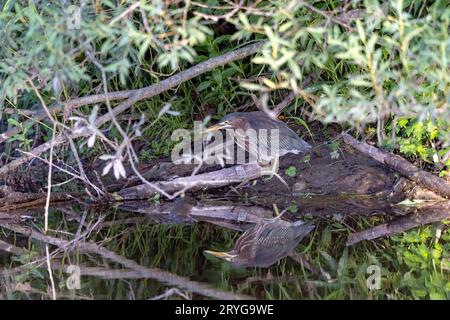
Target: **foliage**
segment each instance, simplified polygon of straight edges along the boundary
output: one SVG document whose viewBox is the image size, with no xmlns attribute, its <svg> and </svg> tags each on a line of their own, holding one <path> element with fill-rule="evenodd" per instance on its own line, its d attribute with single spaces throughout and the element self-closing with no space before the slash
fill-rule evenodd
<svg viewBox="0 0 450 320">
<path fill-rule="evenodd" d="M 82 20 L 79 27 L 73 27 L 67 2 L 43 1 L 37 3 L 26 1 L 5 1 L 0 14 L 0 26 L 1 32 L 0 41 L 2 48 L 0 55 L 0 71 L 2 83 L 0 97 L 16 101 L 20 92 L 31 89 L 27 80 L 39 77 L 43 91 L 56 94 L 55 83 L 62 83 L 64 96 L 82 95 L 80 84 L 99 80 L 99 74 L 95 70 L 94 60 L 100 61 L 109 76 L 118 77 L 122 85 L 127 85 L 131 70 L 142 76 L 144 71 L 139 68 L 143 61 L 155 60 L 150 64 L 158 62 L 160 66 L 170 65 L 174 69 L 183 61 L 193 62 L 196 54 L 192 46 L 204 41 L 211 32 L 208 26 L 200 24 L 197 17 L 183 18 L 184 8 L 165 10 L 163 1 L 155 1 L 147 5 L 145 1 L 139 2 L 131 19 L 121 18 L 121 14 L 136 1 L 129 1 L 119 4 L 107 1 L 94 5 L 87 1 L 81 1 Z M 150 68 L 150 77 L 159 78 Z"/>
<path fill-rule="evenodd" d="M 406 288 L 411 292 L 414 298 L 445 299 L 450 299 L 450 286 L 449 271 L 450 245 L 448 241 L 450 240 L 450 234 L 447 229 L 438 240 L 433 232 L 433 228 L 427 227 L 419 231 L 410 231 L 403 237 L 393 237 L 396 243 L 397 253 L 397 258 L 402 267 L 408 271 L 401 277 L 394 277 L 393 285 L 397 285 L 400 290 Z"/>
<path fill-rule="evenodd" d="M 398 144 L 399 151 L 407 156 L 419 160 L 440 173 L 440 175 L 445 175 L 450 167 L 450 162 L 447 155 L 450 151 L 450 145 L 446 142 L 449 132 L 443 119 L 421 121 L 416 118 L 399 118 L 395 127 L 395 132 L 392 132 L 392 122 L 387 126 L 386 131 L 394 137 L 394 139 L 386 142 L 386 147 L 391 148 Z"/>
<path fill-rule="evenodd" d="M 253 65 L 262 67 L 251 71 L 239 63 L 232 63 L 224 69 L 216 69 L 192 82 L 201 100 L 216 104 L 218 113 L 226 112 L 233 104 L 234 97 L 244 94 L 239 91 L 237 79 L 248 78 L 240 84 L 245 89 L 258 91 L 264 96 L 277 89 L 291 89 L 312 106 L 311 113 L 322 122 L 340 122 L 359 128 L 376 123 L 378 142 L 387 141 L 384 126 L 389 122 L 394 126 L 401 125 L 405 118 L 428 125 L 437 125 L 439 133 L 434 142 L 435 153 L 443 154 L 448 146 L 449 61 L 450 41 L 448 35 L 450 10 L 446 1 L 436 1 L 431 4 L 413 0 L 393 0 L 386 2 L 355 0 L 345 3 L 333 0 L 312 4 L 306 1 L 263 1 L 254 6 L 250 5 L 236 8 L 222 6 L 218 1 L 200 2 L 126 1 L 119 4 L 107 1 L 96 3 L 81 1 L 81 23 L 79 28 L 73 28 L 67 2 L 42 1 L 38 3 L 11 0 L 3 2 L 0 13 L 1 46 L 0 59 L 0 100 L 22 110 L 24 101 L 29 101 L 30 81 L 35 81 L 47 102 L 56 102 L 62 97 L 82 96 L 94 92 L 101 79 L 100 71 L 106 72 L 108 82 L 112 89 L 128 88 L 136 84 L 141 87 L 183 67 L 188 63 L 196 63 L 238 46 L 239 42 L 254 39 L 268 39 L 260 53 L 252 59 Z M 399 139 L 396 147 L 403 153 L 429 161 L 429 146 L 418 142 Z M 321 74 L 321 80 L 309 88 L 302 88 L 302 82 L 314 71 Z M 26 134 L 14 138 L 28 144 Z M 177 99 L 186 99 L 186 91 Z M 250 77 L 256 73 L 257 82 Z"/>
<path fill-rule="evenodd" d="M 291 166 L 289 167 L 285 170 L 285 174 L 290 177 L 295 177 L 297 174 L 297 170 L 295 166 Z"/>
</svg>

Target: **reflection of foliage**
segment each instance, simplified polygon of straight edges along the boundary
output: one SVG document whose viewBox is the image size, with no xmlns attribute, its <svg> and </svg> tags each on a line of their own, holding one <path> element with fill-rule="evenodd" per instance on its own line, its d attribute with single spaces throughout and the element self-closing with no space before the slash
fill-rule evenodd
<svg viewBox="0 0 450 320">
<path fill-rule="evenodd" d="M 344 250 L 336 247 L 336 243 L 340 238 L 331 235 L 343 227 L 338 223 L 333 223 L 322 230 L 321 238 L 319 242 L 317 263 L 321 265 L 323 270 L 329 275 L 329 279 L 325 281 L 314 281 L 322 297 L 338 299 L 349 298 L 402 299 L 408 298 L 445 299 L 450 299 L 450 258 L 448 241 L 450 237 L 449 229 L 430 227 L 422 227 L 417 230 L 408 231 L 403 235 L 392 236 L 391 239 L 384 239 L 374 246 L 368 242 L 359 244 Z M 379 266 L 381 274 L 380 289 L 369 291 L 367 287 L 367 280 L 370 274 L 367 268 L 372 265 Z"/>
</svg>

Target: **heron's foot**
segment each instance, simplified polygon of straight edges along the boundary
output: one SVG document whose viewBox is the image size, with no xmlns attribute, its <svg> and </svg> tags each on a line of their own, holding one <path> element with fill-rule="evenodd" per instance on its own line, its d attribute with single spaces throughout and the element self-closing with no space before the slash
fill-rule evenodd
<svg viewBox="0 0 450 320">
<path fill-rule="evenodd" d="M 277 175 L 278 169 L 279 168 L 274 168 L 273 166 L 269 165 L 261 165 L 261 176 L 268 176 L 267 180 L 269 180 L 274 177 L 273 176 Z"/>
<path fill-rule="evenodd" d="M 266 179 L 267 180 L 265 181 L 270 180 L 273 178 L 274 175 L 288 190 L 290 194 L 291 192 L 292 194 L 291 189 L 287 183 L 278 173 L 272 172 L 271 171 L 271 176 Z"/>
</svg>

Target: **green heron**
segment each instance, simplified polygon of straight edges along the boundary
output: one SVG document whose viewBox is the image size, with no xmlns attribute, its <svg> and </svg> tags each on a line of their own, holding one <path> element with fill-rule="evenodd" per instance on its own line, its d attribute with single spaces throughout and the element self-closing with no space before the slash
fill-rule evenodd
<svg viewBox="0 0 450 320">
<path fill-rule="evenodd" d="M 207 253 L 232 263 L 234 265 L 244 267 L 254 266 L 259 267 L 268 267 L 277 262 L 278 260 L 291 254 L 302 239 L 314 229 L 313 223 L 300 221 L 294 222 L 288 222 L 275 217 L 274 219 L 264 220 L 243 233 L 236 242 L 234 249 L 228 252 L 220 252 L 205 250 L 205 253 Z"/>
<path fill-rule="evenodd" d="M 252 112 L 237 112 L 224 116 L 219 123 L 206 129 L 205 132 L 212 132 L 224 129 L 233 129 L 230 132 L 237 145 L 255 156 L 258 163 L 269 163 L 273 162 L 271 174 L 278 171 L 278 158 L 288 153 L 295 153 L 293 154 L 305 153 L 311 150 L 311 146 L 303 140 L 283 122 L 273 119 L 261 111 L 256 111 Z M 249 135 L 247 130 L 253 129 L 257 135 Z M 263 139 L 261 135 L 264 128 L 266 131 L 266 139 Z M 273 140 L 277 137 L 277 141 Z M 275 128 L 276 132 L 272 131 Z"/>
</svg>

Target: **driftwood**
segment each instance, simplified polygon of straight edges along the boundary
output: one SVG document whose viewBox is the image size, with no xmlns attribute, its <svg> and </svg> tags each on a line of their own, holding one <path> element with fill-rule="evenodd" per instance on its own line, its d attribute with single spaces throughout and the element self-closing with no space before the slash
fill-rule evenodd
<svg viewBox="0 0 450 320">
<path fill-rule="evenodd" d="M 15 255 L 24 255 L 29 252 L 28 251 L 22 248 L 21 248 L 9 243 L 2 240 L 0 240 L 0 251 L 2 251 L 14 254 Z"/>
<path fill-rule="evenodd" d="M 388 166 L 407 178 L 443 197 L 450 198 L 450 183 L 430 173 L 418 168 L 405 159 L 400 156 L 383 151 L 375 147 L 359 141 L 344 132 L 342 135 L 344 142 L 353 147 L 357 150 Z"/>
<path fill-rule="evenodd" d="M 188 190 L 206 188 L 217 188 L 227 186 L 235 183 L 239 183 L 246 180 L 252 180 L 261 177 L 261 167 L 255 163 L 256 164 L 239 165 L 208 173 L 199 174 L 194 176 L 182 177 L 174 179 L 170 181 L 163 181 L 152 183 L 158 188 L 163 190 L 167 193 L 173 193 L 182 192 Z M 116 198 L 123 200 L 127 200 L 146 199 L 150 198 L 158 192 L 154 187 L 146 184 L 140 185 L 124 189 L 116 193 Z"/>
</svg>

